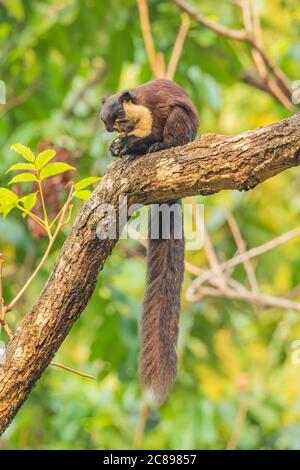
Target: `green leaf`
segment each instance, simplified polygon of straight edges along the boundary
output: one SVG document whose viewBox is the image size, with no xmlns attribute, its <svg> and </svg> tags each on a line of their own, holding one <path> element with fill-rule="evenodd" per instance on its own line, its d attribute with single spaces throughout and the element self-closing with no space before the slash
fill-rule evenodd
<svg viewBox="0 0 300 470">
<path fill-rule="evenodd" d="M 74 195 L 74 197 L 82 200 L 87 200 L 89 198 L 92 193 L 90 190 L 82 190 L 80 191 L 76 191 Z"/>
<path fill-rule="evenodd" d="M 4 219 L 14 207 L 17 207 L 15 206 L 10 204 L 6 204 L 4 205 L 0 205 L 0 212 L 3 216 Z"/>
<path fill-rule="evenodd" d="M 103 178 L 97 177 L 88 177 L 86 178 L 81 180 L 75 184 L 75 190 L 78 191 L 79 191 L 95 183 L 100 181 Z"/>
<path fill-rule="evenodd" d="M 8 169 L 6 172 L 6 174 L 10 172 L 22 170 L 34 171 L 35 170 L 35 166 L 31 163 L 17 163 L 8 168 Z"/>
<path fill-rule="evenodd" d="M 57 163 L 51 163 L 47 165 L 41 170 L 40 174 L 41 180 L 43 180 L 52 176 L 66 172 L 66 171 L 75 170 L 76 168 L 69 165 L 65 163 L 59 162 L 55 162 Z"/>
<path fill-rule="evenodd" d="M 18 196 L 12 191 L 6 188 L 0 188 L 0 204 L 7 202 L 15 203 L 15 205 L 17 205 L 19 200 Z"/>
<path fill-rule="evenodd" d="M 48 149 L 38 154 L 35 161 L 36 167 L 39 170 L 45 166 L 51 159 L 55 157 L 56 153 L 57 152 L 53 149 Z"/>
<path fill-rule="evenodd" d="M 10 185 L 15 183 L 32 182 L 36 182 L 38 181 L 36 176 L 31 173 L 21 173 L 12 178 L 8 184 Z"/>
<path fill-rule="evenodd" d="M 5 218 L 11 210 L 15 207 L 17 206 L 19 199 L 17 195 L 12 191 L 8 189 L 4 188 L 0 188 L 0 214 L 1 212 Z"/>
<path fill-rule="evenodd" d="M 33 152 L 32 152 L 30 148 L 22 144 L 15 144 L 11 146 L 11 150 L 13 150 L 15 151 L 23 157 L 23 158 L 32 163 L 35 161 L 35 156 Z"/>
<path fill-rule="evenodd" d="M 37 198 L 37 192 L 24 196 L 20 200 L 27 211 L 31 211 L 31 209 L 35 206 Z"/>
</svg>

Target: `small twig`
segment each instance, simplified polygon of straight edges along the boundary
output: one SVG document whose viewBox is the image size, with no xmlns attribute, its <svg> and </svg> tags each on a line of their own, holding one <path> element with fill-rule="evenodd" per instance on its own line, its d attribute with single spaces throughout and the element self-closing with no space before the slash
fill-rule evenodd
<svg viewBox="0 0 300 470">
<path fill-rule="evenodd" d="M 38 175 L 38 181 L 39 193 L 43 211 L 44 217 L 44 221 L 46 229 L 48 235 L 50 240 L 51 240 L 52 236 L 51 229 L 50 231 L 48 217 L 45 201 L 43 191 L 42 184 L 40 180 L 40 175 Z"/>
<path fill-rule="evenodd" d="M 222 270 L 220 266 L 220 263 L 209 234 L 206 228 L 204 228 L 204 239 L 203 241 L 205 253 L 210 266 L 215 275 L 216 279 L 216 283 L 221 289 L 226 290 L 226 280 Z M 197 216 L 198 209 L 194 197 L 189 198 L 191 204 L 191 208 L 194 220 L 196 221 L 196 230 L 199 234 L 201 231 L 200 222 L 201 218 Z"/>
<path fill-rule="evenodd" d="M 258 16 L 256 5 L 252 5 L 252 31 L 256 41 L 257 45 L 263 50 L 263 38 L 260 19 L 259 14 Z M 264 82 L 267 78 L 267 69 L 266 64 L 261 54 L 254 48 L 252 51 L 253 58 L 259 75 Z"/>
<path fill-rule="evenodd" d="M 190 25 L 190 20 L 187 14 L 182 14 L 181 23 L 177 36 L 172 52 L 168 66 L 167 70 L 166 77 L 171 80 L 174 78 L 179 61 L 180 57 L 182 53 L 183 47 Z"/>
<path fill-rule="evenodd" d="M 252 20 L 252 13 L 250 5 L 249 0 L 241 0 L 240 5 L 242 7 L 243 17 L 245 28 L 249 35 L 250 36 L 251 36 L 253 31 Z"/>
<path fill-rule="evenodd" d="M 8 306 L 4 307 L 5 313 L 11 311 L 16 304 L 23 295 L 44 264 L 49 255 L 53 245 L 58 235 L 64 221 L 64 217 L 69 205 L 70 201 L 73 196 L 73 187 L 70 192 L 67 200 L 65 204 L 62 212 L 56 229 L 54 233 L 49 240 L 49 243 L 45 252 L 40 262 L 35 270 L 27 281 L 16 296 L 10 303 Z"/>
<path fill-rule="evenodd" d="M 51 361 L 50 364 L 51 365 L 58 368 L 68 371 L 82 377 L 87 378 L 94 380 L 96 380 L 96 377 L 92 375 L 78 371 L 74 369 L 64 365 L 63 364 Z"/>
<path fill-rule="evenodd" d="M 268 56 L 265 52 L 262 45 L 262 39 L 259 21 L 255 11 L 251 9 L 250 4 L 248 0 L 243 0 L 235 3 L 241 7 L 243 13 L 243 17 L 245 28 L 240 30 L 228 28 L 212 21 L 203 15 L 193 6 L 183 0 L 172 0 L 180 10 L 185 12 L 199 24 L 226 38 L 248 43 L 252 49 L 251 53 L 258 73 L 268 92 L 272 95 L 284 106 L 290 110 L 294 107 L 291 98 L 291 84 L 286 76 Z M 273 81 L 268 75 L 268 70 L 274 78 Z"/>
<path fill-rule="evenodd" d="M 33 213 L 32 212 L 25 209 L 25 208 L 18 204 L 17 207 L 17 208 L 25 214 L 33 219 L 37 224 L 43 228 L 46 232 L 47 234 L 47 229 L 42 219 L 41 219 Z"/>
<path fill-rule="evenodd" d="M 185 262 L 185 270 L 190 273 L 197 276 L 201 275 L 204 271 L 204 270 L 186 261 Z"/>
<path fill-rule="evenodd" d="M 241 5 L 245 27 L 249 34 L 251 34 L 255 41 L 263 51 L 263 42 L 261 29 L 259 17 L 255 8 L 251 8 L 249 0 L 241 0 Z M 268 76 L 268 72 L 266 64 L 262 56 L 258 50 L 253 47 L 251 51 L 252 57 L 257 70 L 259 76 L 263 83 L 266 83 Z M 278 97 L 274 94 L 275 98 Z M 267 83 L 266 88 L 268 89 Z"/>
<path fill-rule="evenodd" d="M 248 41 L 252 38 L 248 34 L 244 29 L 232 29 L 219 24 L 214 22 L 210 20 L 204 16 L 194 7 L 183 0 L 173 0 L 173 1 L 179 9 L 185 12 L 197 22 L 208 28 L 212 30 L 218 34 L 227 38 L 232 39 L 239 41 Z"/>
<path fill-rule="evenodd" d="M 166 70 L 165 57 L 164 53 L 160 52 L 159 51 L 156 55 L 159 78 L 165 78 L 166 74 Z"/>
<path fill-rule="evenodd" d="M 274 80 L 268 79 L 267 84 L 272 93 L 282 105 L 284 105 L 288 110 L 292 110 L 293 106 L 293 104 L 291 101 L 290 97 L 287 97 L 276 82 Z M 292 94 L 288 95 L 291 96 L 291 95 Z"/>
<path fill-rule="evenodd" d="M 141 408 L 139 416 L 139 421 L 133 441 L 132 448 L 134 450 L 138 450 L 141 448 L 142 442 L 144 435 L 148 417 L 150 412 L 149 405 L 145 402 L 143 402 Z"/>
<path fill-rule="evenodd" d="M 259 47 L 263 48 L 263 42 L 264 44 L 263 36 L 260 18 L 257 9 L 257 5 L 253 3 L 252 6 L 252 20 L 254 36 L 255 36 L 257 44 L 259 45 Z"/>
<path fill-rule="evenodd" d="M 267 55 L 261 47 L 255 42 L 254 41 L 253 45 L 262 56 L 262 57 L 266 64 L 268 68 L 272 73 L 285 92 L 288 98 L 291 94 L 291 85 L 289 80 L 286 76 L 277 66 Z"/>
<path fill-rule="evenodd" d="M 247 290 L 245 286 L 237 281 L 233 278 L 229 278 L 228 280 L 228 284 L 235 290 L 240 293 L 247 293 Z"/>
<path fill-rule="evenodd" d="M 63 206 L 54 218 L 50 223 L 49 225 L 50 231 L 60 217 L 62 213 L 63 209 L 64 211 L 64 206 Z"/>
<path fill-rule="evenodd" d="M 222 290 L 226 289 L 226 281 L 216 253 L 212 242 L 209 235 L 208 231 L 205 229 L 204 238 L 204 248 L 209 264 L 217 279 L 217 281 L 219 285 Z"/>
<path fill-rule="evenodd" d="M 189 296 L 188 301 L 192 303 L 197 302 L 201 300 L 205 297 L 225 298 L 231 300 L 238 300 L 247 302 L 247 303 L 259 306 L 263 308 L 272 307 L 281 308 L 295 311 L 300 313 L 300 303 L 292 301 L 288 299 L 260 294 L 255 294 L 249 291 L 242 292 L 238 292 L 237 290 L 227 288 L 226 291 L 217 288 L 202 286 L 199 290 L 199 292 Z"/>
<path fill-rule="evenodd" d="M 290 99 L 291 93 L 291 89 L 290 84 L 287 78 L 267 56 L 264 51 L 263 46 L 263 39 L 259 15 L 257 13 L 256 5 L 253 5 L 251 10 L 249 0 L 243 0 L 241 6 L 243 13 L 245 27 L 247 23 L 251 29 L 251 33 L 253 38 L 252 43 L 252 51 L 251 51 L 258 74 L 262 81 L 265 85 L 268 92 L 275 97 L 278 101 L 289 109 L 291 108 L 292 104 Z M 278 83 L 275 83 L 268 78 L 268 68 L 273 75 Z M 251 20 L 251 26 L 246 18 L 247 14 L 246 12 L 250 12 Z"/>
<path fill-rule="evenodd" d="M 251 71 L 247 71 L 242 73 L 241 78 L 243 82 L 250 86 L 269 94 L 274 98 L 277 99 L 277 97 L 268 86 L 265 81 L 264 79 L 264 81 L 259 77 Z"/>
<path fill-rule="evenodd" d="M 4 320 L 0 322 L 2 323 L 1 324 L 4 330 L 7 334 L 10 339 L 14 338 L 13 337 L 13 334 L 6 321 Z"/>
<path fill-rule="evenodd" d="M 263 48 L 263 39 L 259 16 L 255 7 L 250 4 L 249 0 L 241 0 L 241 6 L 245 28 L 251 38 L 249 42 L 252 47 L 251 53 L 259 76 L 273 96 L 284 106 L 288 109 L 292 109 L 293 105 L 291 101 L 291 88 L 288 80 L 283 73 L 268 57 Z M 274 77 L 275 81 L 268 77 L 268 69 Z"/>
<path fill-rule="evenodd" d="M 235 450 L 237 447 L 238 443 L 243 427 L 247 414 L 249 406 L 249 400 L 247 396 L 248 395 L 243 394 L 240 398 L 240 402 L 236 418 L 233 427 L 231 435 L 227 445 L 226 450 Z"/>
<path fill-rule="evenodd" d="M 13 334 L 5 320 L 5 313 L 3 294 L 3 255 L 4 254 L 0 253 L 0 324 L 11 340 L 13 336 Z"/>
<path fill-rule="evenodd" d="M 148 6 L 146 0 L 136 0 L 139 12 L 140 20 L 141 27 L 145 46 L 150 65 L 153 74 L 155 78 L 160 78 L 164 76 L 164 72 L 161 68 L 161 64 L 158 64 L 158 62 L 154 44 L 151 28 L 149 16 Z"/>
<path fill-rule="evenodd" d="M 70 221 L 72 212 L 73 205 L 71 204 L 69 204 L 68 209 L 68 213 L 66 218 L 63 222 L 61 226 L 61 228 L 65 227 Z"/>
<path fill-rule="evenodd" d="M 245 253 L 247 251 L 245 242 L 243 239 L 236 221 L 232 214 L 227 210 L 227 221 L 236 244 L 237 245 L 238 253 L 241 254 Z M 249 283 L 251 287 L 252 292 L 257 294 L 259 291 L 259 289 L 253 267 L 249 259 L 245 259 L 243 262 L 244 268 L 248 277 Z"/>
<path fill-rule="evenodd" d="M 253 248 L 242 254 L 240 254 L 220 264 L 222 270 L 224 271 L 230 268 L 232 268 L 242 263 L 247 260 L 257 257 L 277 247 L 296 237 L 300 236 L 300 227 L 285 233 L 263 244 Z M 207 270 L 203 273 L 191 283 L 187 290 L 187 299 L 193 294 L 195 289 L 207 281 L 214 277 L 214 273 L 212 269 Z"/>
</svg>

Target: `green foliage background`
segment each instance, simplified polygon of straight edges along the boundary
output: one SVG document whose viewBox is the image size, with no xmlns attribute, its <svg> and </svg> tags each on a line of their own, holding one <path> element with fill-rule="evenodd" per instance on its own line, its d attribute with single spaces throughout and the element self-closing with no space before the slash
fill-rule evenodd
<svg viewBox="0 0 300 470">
<path fill-rule="evenodd" d="M 34 148 L 41 140 L 50 139 L 82 153 L 77 163 L 81 177 L 102 174 L 110 160 L 108 146 L 111 139 L 98 120 L 101 96 L 149 80 L 151 75 L 141 35 L 137 8 L 134 0 L 112 0 L 108 2 L 93 0 L 10 0 L 0 2 L 0 79 L 6 83 L 8 101 L 22 98 L 0 120 L 0 185 L 6 183 L 5 171 L 17 158 L 9 149 L 12 143 L 21 142 Z M 300 448 L 300 368 L 291 362 L 291 343 L 300 338 L 299 313 L 276 309 L 261 310 L 239 302 L 208 299 L 200 303 L 187 304 L 183 297 L 179 351 L 180 360 L 178 379 L 167 403 L 158 411 L 151 412 L 142 441 L 142 447 L 163 449 L 226 448 L 243 398 L 247 403 L 247 413 L 238 438 L 238 448 Z M 132 447 L 140 420 L 143 402 L 137 382 L 138 326 L 144 289 L 145 263 L 141 258 L 127 256 L 124 246 L 139 247 L 132 241 L 121 241 L 106 264 L 92 300 L 59 351 L 56 360 L 98 376 L 96 381 L 84 379 L 55 368 L 48 369 L 2 439 L 1 447 L 12 449 L 127 449 Z M 266 94 L 250 88 L 239 80 L 242 71 L 252 68 L 247 46 L 220 38 L 212 32 L 192 24 L 175 78 L 192 96 L 201 115 L 201 132 L 236 133 L 278 120 L 290 114 Z M 268 181 L 249 193 L 226 192 L 204 198 L 206 223 L 218 252 L 228 257 L 234 255 L 236 249 L 225 220 L 227 207 L 233 211 L 249 248 L 253 247 L 299 225 L 299 172 L 297 168 Z M 292 80 L 300 80 L 300 8 L 298 0 L 258 0 L 257 4 L 261 15 L 267 51 Z M 34 241 L 24 221 L 13 215 L 0 222 L 0 241 L 6 264 L 14 274 L 5 277 L 5 298 L 11 299 L 45 249 L 44 241 Z M 258 258 L 256 273 L 262 292 L 277 295 L 285 295 L 300 283 L 300 252 L 298 239 Z M 157 47 L 169 57 L 181 17 L 169 0 L 150 0 L 150 12 Z M 48 277 L 63 240 L 62 235 L 43 270 L 11 317 L 11 326 L 16 326 L 35 301 Z M 222 23 L 234 27 L 241 26 L 238 10 L 229 2 L 217 0 L 194 1 L 200 5 L 202 12 Z M 205 261 L 203 251 L 187 253 L 187 260 L 201 267 Z M 236 269 L 236 279 L 244 282 L 243 269 Z M 186 274 L 185 288 L 192 278 Z M 95 73 L 100 77 L 92 84 Z M 2 331 L 0 338 L 7 341 Z"/>
</svg>

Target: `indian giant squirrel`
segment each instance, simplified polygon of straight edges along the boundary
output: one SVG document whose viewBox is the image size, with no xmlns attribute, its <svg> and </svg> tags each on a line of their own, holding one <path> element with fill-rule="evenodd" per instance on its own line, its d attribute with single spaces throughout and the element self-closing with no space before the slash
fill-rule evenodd
<svg viewBox="0 0 300 470">
<path fill-rule="evenodd" d="M 175 233 L 174 212 L 171 210 L 169 238 L 164 238 L 161 227 L 159 227 L 159 235 L 153 239 L 149 236 L 147 285 L 141 324 L 141 349 L 139 367 L 141 382 L 152 389 L 157 405 L 162 404 L 176 376 L 177 360 L 176 348 L 178 333 L 178 322 L 180 310 L 180 299 L 184 268 L 184 240 L 182 224 L 180 234 Z M 101 100 L 103 105 L 100 115 L 108 132 L 117 131 L 119 136 L 111 144 L 110 151 L 113 156 L 136 155 L 149 153 L 185 144 L 195 139 L 199 121 L 198 115 L 191 99 L 185 91 L 174 82 L 164 79 L 157 79 L 134 88 L 124 90 Z M 166 202 L 172 209 L 181 208 L 180 200 Z M 151 223 L 154 219 L 151 214 L 148 234 L 151 234 Z"/>
</svg>

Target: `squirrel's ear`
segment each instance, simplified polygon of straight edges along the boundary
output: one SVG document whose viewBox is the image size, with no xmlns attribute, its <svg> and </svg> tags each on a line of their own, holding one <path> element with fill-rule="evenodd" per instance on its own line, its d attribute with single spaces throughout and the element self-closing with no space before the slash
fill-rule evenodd
<svg viewBox="0 0 300 470">
<path fill-rule="evenodd" d="M 102 104 L 105 104 L 105 102 L 107 98 L 107 96 L 104 96 L 104 98 L 103 96 L 101 100 Z"/>
<path fill-rule="evenodd" d="M 132 102 L 133 100 L 133 98 L 130 92 L 129 91 L 125 91 L 121 96 L 121 100 L 122 102 L 127 101 Z"/>
</svg>

